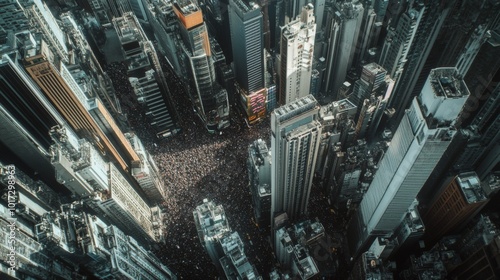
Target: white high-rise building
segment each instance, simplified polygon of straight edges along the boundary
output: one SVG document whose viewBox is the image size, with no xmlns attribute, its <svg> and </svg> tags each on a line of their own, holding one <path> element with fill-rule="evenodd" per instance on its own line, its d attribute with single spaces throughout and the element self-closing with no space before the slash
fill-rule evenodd
<svg viewBox="0 0 500 280">
<path fill-rule="evenodd" d="M 310 89 L 315 37 L 316 29 L 316 25 L 312 3 L 302 7 L 302 13 L 293 21 L 282 28 L 281 37 L 279 67 L 279 88 L 278 103 L 282 105 L 287 104 L 310 93 Z"/>
<path fill-rule="evenodd" d="M 275 110 L 271 115 L 271 127 L 272 131 L 271 142 L 272 159 L 271 170 L 271 191 L 272 197 L 271 210 L 272 220 L 281 214 L 286 213 L 288 217 L 292 221 L 307 213 L 307 209 L 310 191 L 315 168 L 316 160 L 320 142 L 322 127 L 318 120 L 319 106 L 317 102 L 311 94 L 292 102 Z M 274 231 L 278 225 L 273 220 L 272 225 Z"/>
<path fill-rule="evenodd" d="M 401 223 L 405 212 L 409 207 L 449 146 L 456 132 L 451 125 L 456 119 L 469 95 L 469 90 L 455 68 L 439 68 L 432 70 L 420 95 L 414 99 L 410 107 L 406 112 L 392 139 L 391 143 L 367 192 L 362 200 L 357 214 L 351 221 L 349 227 L 350 245 L 353 255 L 360 253 L 362 248 L 375 237 L 389 235 Z"/>
</svg>

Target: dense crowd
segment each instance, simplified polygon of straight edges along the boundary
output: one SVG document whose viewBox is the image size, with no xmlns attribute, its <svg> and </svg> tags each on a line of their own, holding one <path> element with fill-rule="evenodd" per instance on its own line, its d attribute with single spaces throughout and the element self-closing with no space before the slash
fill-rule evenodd
<svg viewBox="0 0 500 280">
<path fill-rule="evenodd" d="M 157 139 L 146 121 L 143 110 L 135 100 L 132 87 L 126 80 L 126 67 L 124 63 L 114 63 L 108 66 L 108 73 L 112 79 L 130 127 L 141 139 L 155 160 L 163 177 L 169 198 L 163 203 L 167 211 L 166 218 L 167 232 L 166 244 L 160 245 L 156 252 L 160 259 L 182 279 L 217 279 L 217 272 L 206 251 L 201 245 L 194 222 L 193 212 L 198 205 L 202 204 L 204 197 L 223 206 L 231 229 L 238 232 L 243 241 L 245 253 L 250 262 L 255 265 L 259 273 L 266 278 L 275 265 L 269 239 L 270 234 L 269 229 L 260 229 L 253 219 L 252 199 L 248 183 L 247 161 L 248 155 L 248 146 L 259 137 L 269 143 L 270 129 L 268 119 L 249 129 L 239 117 L 233 116 L 231 126 L 220 134 L 209 134 L 194 111 L 185 91 L 175 76 L 167 72 L 167 81 L 180 117 L 179 122 L 181 130 L 177 135 L 162 139 Z M 336 231 L 332 222 L 335 218 L 322 192 L 317 188 L 312 189 L 309 212 L 324 219 L 331 217 L 331 221 L 321 220 L 327 233 Z M 323 265 L 327 267 L 333 267 L 334 258 L 328 256 Z"/>
<path fill-rule="evenodd" d="M 170 89 L 179 113 L 181 130 L 177 135 L 161 140 L 152 135 L 141 108 L 134 99 L 133 90 L 126 81 L 126 67 L 124 63 L 113 63 L 106 69 L 113 81 L 121 102 L 123 111 L 127 116 L 128 124 L 142 140 L 148 150 L 153 156 L 164 180 L 169 199 L 164 202 L 166 209 L 167 241 L 157 252 L 161 260 L 182 279 L 214 279 L 218 276 L 215 267 L 200 243 L 194 222 L 193 212 L 198 205 L 202 204 L 205 197 L 224 207 L 231 230 L 238 231 L 245 244 L 245 252 L 251 263 L 255 265 L 261 274 L 266 274 L 270 271 L 272 264 L 271 250 L 267 238 L 268 232 L 262 232 L 254 222 L 251 206 L 251 195 L 249 190 L 246 162 L 250 143 L 259 138 L 269 140 L 269 126 L 266 122 L 248 129 L 243 122 L 234 121 L 228 129 L 219 134 L 209 134 L 201 121 L 193 112 L 192 107 L 184 91 L 172 76 L 168 77 Z"/>
</svg>

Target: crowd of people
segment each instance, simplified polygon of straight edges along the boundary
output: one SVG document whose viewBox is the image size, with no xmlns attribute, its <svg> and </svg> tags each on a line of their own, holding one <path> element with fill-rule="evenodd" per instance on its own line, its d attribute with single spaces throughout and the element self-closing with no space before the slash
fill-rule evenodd
<svg viewBox="0 0 500 280">
<path fill-rule="evenodd" d="M 217 277 L 217 272 L 205 250 L 201 245 L 194 222 L 193 212 L 198 205 L 202 204 L 204 197 L 223 206 L 231 229 L 238 232 L 244 241 L 246 254 L 251 263 L 255 265 L 260 273 L 266 274 L 271 270 L 272 258 L 270 245 L 266 237 L 270 234 L 261 231 L 253 219 L 251 195 L 248 185 L 247 165 L 248 147 L 253 141 L 259 138 L 269 140 L 269 123 L 263 123 L 248 129 L 243 121 L 233 122 L 229 128 L 219 133 L 211 134 L 206 130 L 198 116 L 193 113 L 192 107 L 187 95 L 177 82 L 170 82 L 169 86 L 180 116 L 179 123 L 182 130 L 176 135 L 163 139 L 158 139 L 153 135 L 140 106 L 134 99 L 133 90 L 126 80 L 126 67 L 124 63 L 112 63 L 107 70 L 113 81 L 121 102 L 123 112 L 127 115 L 128 125 L 141 139 L 159 167 L 169 198 L 165 201 L 167 233 L 166 243 L 156 252 L 160 259 L 182 279 L 213 279 Z M 176 79 L 171 75 L 167 80 Z"/>
<path fill-rule="evenodd" d="M 256 126 L 248 128 L 242 119 L 233 115 L 231 126 L 220 134 L 210 134 L 193 110 L 187 94 L 178 79 L 171 73 L 166 73 L 169 86 L 179 117 L 180 132 L 173 136 L 163 139 L 156 138 L 144 115 L 144 111 L 136 101 L 132 88 L 126 79 L 126 65 L 122 63 L 114 63 L 109 66 L 108 73 L 112 79 L 129 126 L 140 138 L 153 157 L 160 170 L 168 196 L 163 205 L 166 209 L 165 222 L 167 230 L 166 243 L 161 245 L 155 253 L 180 279 L 217 279 L 218 273 L 208 254 L 201 244 L 194 221 L 193 211 L 206 198 L 222 205 L 232 231 L 237 231 L 243 241 L 245 253 L 251 264 L 255 265 L 259 273 L 266 278 L 275 266 L 275 260 L 272 253 L 269 228 L 260 228 L 254 219 L 247 168 L 248 148 L 251 143 L 260 138 L 269 143 L 270 129 L 269 120 L 265 120 Z M 320 189 L 316 188 L 311 192 L 310 212 L 333 221 L 334 216 Z M 334 232 L 333 223 L 322 221 L 327 232 Z M 324 267 L 334 267 L 332 257 L 325 259 Z"/>
</svg>

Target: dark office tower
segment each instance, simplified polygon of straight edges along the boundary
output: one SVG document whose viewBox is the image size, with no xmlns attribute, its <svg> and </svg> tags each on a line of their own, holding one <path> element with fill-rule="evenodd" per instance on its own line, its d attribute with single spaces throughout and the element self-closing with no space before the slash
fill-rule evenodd
<svg viewBox="0 0 500 280">
<path fill-rule="evenodd" d="M 288 104 L 299 98 L 304 97 L 310 94 L 312 69 L 313 61 L 316 26 L 312 4 L 302 7 L 302 13 L 294 20 L 290 22 L 281 29 L 281 40 L 279 56 L 279 65 L 278 74 L 279 78 L 278 95 L 278 104 L 283 105 Z"/>
<path fill-rule="evenodd" d="M 172 102 L 172 98 L 155 49 L 152 43 L 148 40 L 137 19 L 132 13 L 126 13 L 121 17 L 117 18 L 113 18 L 113 24 L 118 35 L 128 68 L 127 69 L 127 75 L 136 95 L 138 102 L 142 104 L 145 108 L 149 124 L 153 129 L 155 134 L 158 138 L 164 138 L 176 133 L 178 129 L 176 112 Z"/>
<path fill-rule="evenodd" d="M 403 13 L 395 27 L 389 27 L 388 33 L 385 40 L 379 59 L 379 64 L 387 70 L 389 75 L 396 80 L 400 77 L 407 61 L 407 57 L 420 21 L 423 15 L 425 9 L 422 7 L 417 7 L 417 9 L 411 7 L 407 12 Z"/>
<path fill-rule="evenodd" d="M 173 11 L 172 4 L 161 1 L 155 2 L 148 5 L 148 17 L 150 20 L 150 25 L 154 33 L 154 37 L 157 42 L 157 48 L 167 61 L 169 65 L 177 76 L 182 76 L 181 68 L 177 51 L 176 42 L 177 28 L 178 26 L 177 17 Z"/>
<path fill-rule="evenodd" d="M 62 123 L 64 120 L 45 97 L 38 87 L 24 70 L 19 61 L 23 58 L 14 50 L 2 54 L 0 62 L 0 144 L 2 148 L 2 160 L 24 167 L 26 172 L 30 174 L 38 173 L 40 177 L 59 191 L 66 192 L 63 187 L 56 183 L 54 171 L 49 162 L 51 140 L 48 132 L 52 126 Z"/>
<path fill-rule="evenodd" d="M 363 17 L 362 23 L 360 29 L 359 37 L 355 52 L 355 56 L 353 60 L 353 67 L 358 69 L 367 62 L 365 61 L 369 58 L 368 53 L 369 48 L 371 48 L 373 44 L 372 43 L 378 35 L 380 28 L 380 24 L 376 22 L 377 15 L 371 5 L 367 4 L 369 5 L 364 6 Z"/>
<path fill-rule="evenodd" d="M 459 123 L 463 127 L 469 125 L 480 109 L 482 105 L 493 93 L 500 80 L 500 25 L 497 24 L 496 30 L 489 30 L 487 34 L 490 36 L 482 46 L 464 78 L 468 86 L 471 90 L 471 96 L 467 102 L 463 112 L 460 117 Z"/>
<path fill-rule="evenodd" d="M 242 89 L 249 93 L 259 90 L 264 88 L 264 49 L 262 32 L 263 28 L 263 20 L 260 7 L 256 3 L 248 4 L 241 0 L 230 0 L 229 5 L 229 14 L 231 34 L 231 41 L 233 56 L 233 60 L 236 79 Z"/>
<path fill-rule="evenodd" d="M 328 48 L 326 58 L 326 69 L 323 84 L 323 92 L 332 97 L 334 100 L 339 99 L 337 93 L 347 77 L 347 72 L 351 69 L 356 49 L 358 45 L 358 41 L 364 10 L 362 4 L 357 1 L 353 2 L 339 2 L 335 4 L 326 23 L 325 32 L 326 39 L 328 42 Z"/>
<path fill-rule="evenodd" d="M 394 85 L 394 82 L 388 74 L 387 76 L 387 71 L 379 65 L 375 63 L 366 64 L 362 69 L 361 78 L 354 83 L 353 92 L 349 95 L 349 99 L 358 109 L 354 118 L 356 125 L 356 139 L 365 138 L 369 141 L 371 141 L 379 130 L 379 126 L 387 105 L 387 103 L 391 96 Z"/>
<path fill-rule="evenodd" d="M 147 7 L 146 4 L 146 0 L 128 0 L 130 5 L 130 11 L 132 11 L 140 22 L 143 23 L 149 23 L 149 21 L 148 16 L 146 11 Z"/>
<path fill-rule="evenodd" d="M 414 91 L 418 90 L 424 82 L 425 76 L 432 68 L 439 67 L 456 67 L 461 75 L 465 75 L 478 52 L 481 46 L 489 36 L 487 31 L 496 29 L 494 21 L 500 19 L 500 2 L 496 1 L 483 0 L 475 1 L 468 0 L 466 1 L 456 1 L 452 7 L 432 50 L 420 76 Z M 469 86 L 472 94 L 474 89 Z M 473 73 L 476 77 L 478 73 Z"/>
<path fill-rule="evenodd" d="M 136 153 L 128 153 L 125 158 L 122 156 L 87 110 L 87 99 L 69 72 L 64 64 L 59 61 L 55 60 L 47 46 L 43 40 L 37 43 L 31 48 L 27 48 L 24 63 L 25 69 L 42 90 L 46 96 L 67 122 L 82 138 L 86 138 L 98 147 L 101 152 L 108 154 L 111 160 L 115 161 L 122 170 L 129 170 L 129 159 L 133 164 L 139 162 Z M 122 142 L 121 147 L 130 146 L 130 143 Z M 125 151 L 130 151 L 130 149 L 125 149 Z"/>
<path fill-rule="evenodd" d="M 312 95 L 309 95 L 292 102 L 273 111 L 271 115 L 271 128 L 272 132 L 271 141 L 272 160 L 271 169 L 271 181 L 272 203 L 271 207 L 272 231 L 276 229 L 277 225 L 272 219 L 283 213 L 287 214 L 289 219 L 293 221 L 306 214 L 315 167 L 322 127 L 318 120 L 319 105 Z"/>
<path fill-rule="evenodd" d="M 441 238 L 445 235 L 449 234 L 463 226 L 487 203 L 488 198 L 485 192 L 482 188 L 480 180 L 474 172 L 470 172 L 460 174 L 451 179 L 446 181 L 444 188 L 438 193 L 433 201 L 423 215 L 423 220 L 427 230 L 424 238 L 426 245 L 430 248 Z"/>
<path fill-rule="evenodd" d="M 252 2 L 248 4 L 241 0 L 231 0 L 229 3 L 229 16 L 231 35 L 231 42 L 235 75 L 238 86 L 236 87 L 237 93 L 240 97 L 238 98 L 249 123 L 253 123 L 266 115 L 266 96 L 264 72 L 265 71 L 264 58 L 263 18 L 260 7 L 256 3 Z"/>
<path fill-rule="evenodd" d="M 255 221 L 257 222 L 260 228 L 265 228 L 270 225 L 271 209 L 271 153 L 268 149 L 266 144 L 262 139 L 258 139 L 251 144 L 248 149 L 249 156 L 247 161 L 247 165 L 249 177 L 249 185 L 252 195 Z"/>
<path fill-rule="evenodd" d="M 387 8 L 389 4 L 390 1 L 388 0 L 375 0 L 373 6 L 375 12 L 377 16 L 377 21 L 379 22 L 383 22 L 384 19 L 386 14 Z"/>
<path fill-rule="evenodd" d="M 367 244 L 377 236 L 389 236 L 401 222 L 403 218 L 403 214 L 409 207 L 450 144 L 456 133 L 450 126 L 456 119 L 469 93 L 468 89 L 460 76 L 458 76 L 455 68 L 437 68 L 432 71 L 420 95 L 414 99 L 411 106 L 406 112 L 392 139 L 389 147 L 382 160 L 371 184 L 360 205 L 357 214 L 353 216 L 349 225 L 349 242 L 352 254 L 357 255 L 365 250 Z"/>
<path fill-rule="evenodd" d="M 221 130 L 229 126 L 229 105 L 226 91 L 218 89 L 215 84 L 216 80 L 207 28 L 203 20 L 203 16 L 201 11 L 197 5 L 189 0 L 185 1 L 173 3 L 173 9 L 178 18 L 180 35 L 182 39 L 179 43 L 182 64 L 185 72 L 185 76 L 190 78 L 189 84 L 193 87 L 189 90 L 191 95 L 191 99 L 196 110 L 209 132 L 214 132 L 217 130 Z"/>
<path fill-rule="evenodd" d="M 484 103 L 470 123 L 469 128 L 469 140 L 461 155 L 454 164 L 454 169 L 460 171 L 465 171 L 476 170 L 481 180 L 500 162 L 500 147 L 499 143 L 500 139 L 500 83 L 489 95 Z M 465 105 L 464 111 L 470 108 Z"/>
<path fill-rule="evenodd" d="M 411 46 L 409 46 L 408 54 L 404 65 L 404 69 L 399 78 L 395 79 L 396 83 L 394 91 L 388 107 L 396 109 L 395 114 L 391 119 L 393 124 L 397 125 L 405 113 L 405 109 L 409 107 L 413 97 L 417 96 L 420 91 L 414 92 L 415 86 L 427 58 L 448 13 L 450 4 L 453 0 L 449 1 L 442 1 L 439 5 L 433 2 L 415 1 L 412 7 L 408 7 L 409 11 L 413 8 L 418 11 L 422 12 Z"/>
<path fill-rule="evenodd" d="M 464 260 L 460 265 L 449 272 L 448 279 L 466 280 L 479 279 L 483 279 L 492 280 L 500 278 L 500 270 L 499 266 L 500 260 L 500 236 L 497 236 L 492 242 L 478 249 Z"/>
</svg>

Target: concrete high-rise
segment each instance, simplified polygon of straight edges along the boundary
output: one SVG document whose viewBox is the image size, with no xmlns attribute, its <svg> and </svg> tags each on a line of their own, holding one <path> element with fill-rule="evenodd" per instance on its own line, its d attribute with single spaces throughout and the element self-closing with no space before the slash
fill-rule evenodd
<svg viewBox="0 0 500 280">
<path fill-rule="evenodd" d="M 411 100 L 421 92 L 418 90 L 414 91 L 420 75 L 431 50 L 436 40 L 446 18 L 450 10 L 450 6 L 453 1 L 448 1 L 439 6 L 434 3 L 422 1 L 416 1 L 408 8 L 410 12 L 412 8 L 422 13 L 419 17 L 420 19 L 411 45 L 408 45 L 408 53 L 405 60 L 404 68 L 399 77 L 393 77 L 396 83 L 394 93 L 389 101 L 388 107 L 396 109 L 395 114 L 391 119 L 392 124 L 397 125 L 405 113 L 405 109 L 411 106 Z M 398 21 L 408 21 L 408 24 L 413 24 L 412 21 L 405 17 L 401 17 Z M 402 31 L 407 32 L 412 31 L 405 28 L 401 28 Z M 401 43 L 405 44 L 405 40 L 403 35 Z M 426 75 L 423 79 L 427 79 Z"/>
<path fill-rule="evenodd" d="M 322 91 L 334 99 L 340 99 L 337 95 L 338 91 L 345 81 L 348 71 L 351 69 L 354 58 L 360 30 L 362 22 L 364 7 L 359 1 L 347 2 L 344 3 L 336 3 L 333 8 L 327 21 L 325 29 L 326 36 L 328 43 L 328 47 L 326 57 L 326 68 L 324 78 L 322 85 Z"/>
<path fill-rule="evenodd" d="M 118 35 L 127 66 L 127 75 L 136 95 L 138 102 L 144 106 L 149 124 L 153 129 L 155 134 L 158 138 L 168 137 L 176 133 L 178 129 L 177 122 L 177 116 L 174 105 L 172 103 L 172 98 L 155 49 L 152 43 L 149 41 L 138 20 L 130 11 L 121 17 L 113 18 L 113 24 Z"/>
<path fill-rule="evenodd" d="M 389 28 L 379 59 L 379 64 L 387 70 L 389 75 L 395 79 L 399 78 L 404 68 L 410 48 L 412 44 L 418 26 L 423 14 L 424 10 L 423 8 L 419 9 L 410 8 L 409 10 L 402 14 L 396 26 Z"/>
<path fill-rule="evenodd" d="M 248 156 L 247 164 L 249 179 L 249 185 L 252 196 L 253 207 L 255 220 L 259 227 L 264 228 L 270 226 L 271 194 L 271 153 L 266 144 L 262 139 L 258 139 L 251 144 L 248 148 L 249 158 Z"/>
<path fill-rule="evenodd" d="M 374 237 L 390 235 L 401 222 L 405 212 L 413 201 L 450 144 L 456 133 L 450 125 L 455 121 L 469 95 L 469 90 L 455 68 L 437 68 L 432 71 L 420 95 L 414 99 L 411 106 L 406 112 L 392 139 L 391 143 L 381 162 L 372 182 L 360 205 L 357 214 L 351 220 L 349 226 L 349 243 L 352 254 L 356 255 L 362 252 Z"/>
<path fill-rule="evenodd" d="M 271 208 L 272 230 L 278 225 L 273 219 L 282 213 L 286 213 L 289 219 L 293 221 L 306 214 L 319 146 L 322 127 L 318 120 L 319 105 L 312 95 L 307 95 L 275 110 L 271 115 L 271 128 L 272 132 L 271 141 L 272 160 L 271 169 L 271 187 L 272 199 Z"/>
<path fill-rule="evenodd" d="M 281 38 L 279 64 L 279 83 L 278 104 L 283 105 L 288 104 L 299 98 L 303 97 L 310 94 L 311 79 L 316 26 L 313 8 L 312 4 L 308 4 L 302 8 L 302 14 L 282 28 L 281 33 Z"/>
</svg>

